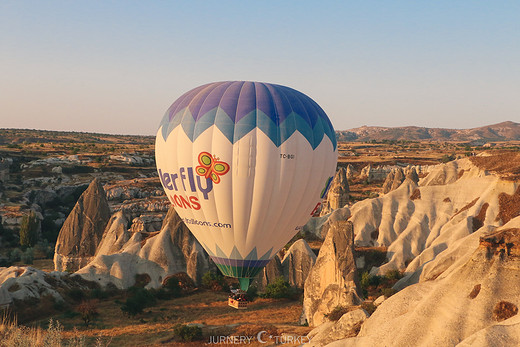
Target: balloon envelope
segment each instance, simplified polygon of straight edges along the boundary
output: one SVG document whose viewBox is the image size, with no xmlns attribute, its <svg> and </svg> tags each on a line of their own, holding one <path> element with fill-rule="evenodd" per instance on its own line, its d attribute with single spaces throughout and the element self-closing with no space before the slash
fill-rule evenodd
<svg viewBox="0 0 520 347">
<path fill-rule="evenodd" d="M 325 194 L 336 170 L 337 148 L 334 130 L 324 111 L 311 99 L 302 93 L 284 86 L 257 82 L 232 81 L 207 84 L 187 92 L 171 105 L 161 121 L 156 138 L 156 164 L 163 188 L 179 215 L 219 268 L 225 275 L 240 278 L 253 278 L 306 222 Z"/>
</svg>

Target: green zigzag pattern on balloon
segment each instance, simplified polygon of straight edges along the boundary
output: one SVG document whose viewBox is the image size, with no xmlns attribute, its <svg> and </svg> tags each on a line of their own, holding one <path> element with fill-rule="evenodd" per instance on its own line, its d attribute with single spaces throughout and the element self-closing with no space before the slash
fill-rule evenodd
<svg viewBox="0 0 520 347">
<path fill-rule="evenodd" d="M 223 109 L 216 107 L 205 114 L 196 121 L 187 107 L 177 112 L 171 119 L 166 113 L 161 122 L 160 128 L 165 141 L 171 131 L 180 125 L 185 133 L 192 142 L 206 130 L 214 124 L 226 137 L 229 141 L 233 144 L 257 127 L 269 137 L 274 144 L 278 147 L 288 139 L 293 133 L 297 131 L 305 137 L 314 150 L 321 142 L 324 136 L 327 136 L 331 141 L 335 150 L 337 145 L 334 131 L 324 119 L 318 117 L 313 129 L 306 119 L 295 112 L 291 112 L 283 122 L 278 126 L 264 113 L 259 109 L 254 110 L 241 119 L 236 123 L 229 117 Z"/>
</svg>

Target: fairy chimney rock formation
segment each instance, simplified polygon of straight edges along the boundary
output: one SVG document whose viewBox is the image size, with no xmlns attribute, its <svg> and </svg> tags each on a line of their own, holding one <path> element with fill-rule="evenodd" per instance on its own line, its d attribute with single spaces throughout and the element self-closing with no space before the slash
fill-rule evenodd
<svg viewBox="0 0 520 347">
<path fill-rule="evenodd" d="M 343 207 L 349 202 L 349 193 L 350 191 L 345 168 L 341 167 L 336 173 L 328 191 L 326 200 L 323 206 L 322 210 L 320 214 L 323 215 L 330 213 L 330 212 Z"/>
<path fill-rule="evenodd" d="M 419 181 L 419 177 L 417 172 L 416 169 L 412 167 L 406 174 L 406 178 L 412 180 L 414 183 L 418 184 Z"/>
<path fill-rule="evenodd" d="M 356 277 L 356 267 L 354 253 L 354 239 L 353 224 L 349 221 L 337 221 L 332 223 L 331 227 L 321 248 L 315 264 L 312 268 L 305 282 L 304 291 L 303 314 L 307 320 L 309 326 L 318 326 L 326 321 L 325 315 L 329 313 L 337 306 L 351 306 L 361 303 L 359 288 Z"/>
<path fill-rule="evenodd" d="M 289 283 L 294 287 L 303 288 L 306 279 L 312 267 L 316 261 L 316 256 L 305 240 L 299 239 L 291 245 L 284 257 L 284 258 L 281 264 L 283 269 L 284 277 L 288 279 Z"/>
<path fill-rule="evenodd" d="M 383 184 L 383 193 L 385 194 L 398 188 L 402 183 L 405 179 L 405 175 L 402 169 L 400 168 L 395 168 L 388 174 Z"/>
<path fill-rule="evenodd" d="M 347 179 L 353 179 L 355 175 L 355 171 L 353 166 L 350 164 L 348 164 L 346 170 L 346 175 Z"/>
<path fill-rule="evenodd" d="M 87 264 L 95 254 L 98 245 L 102 238 L 103 233 L 111 215 L 105 192 L 99 179 L 95 178 L 81 195 L 73 209 L 65 221 L 59 233 L 55 249 L 54 263 L 56 271 L 69 271 L 74 272 Z"/>
</svg>

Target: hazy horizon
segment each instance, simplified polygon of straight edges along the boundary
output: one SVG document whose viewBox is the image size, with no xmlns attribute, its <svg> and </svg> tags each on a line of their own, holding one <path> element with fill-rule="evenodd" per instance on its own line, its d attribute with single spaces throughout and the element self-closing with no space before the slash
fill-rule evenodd
<svg viewBox="0 0 520 347">
<path fill-rule="evenodd" d="M 509 1 L 490 3 L 472 1 L 419 3 L 408 1 L 396 3 L 365 2 L 361 3 L 306 2 L 246 3 L 232 1 L 224 3 L 174 2 L 112 2 L 18 1 L 0 3 L 0 75 L 1 128 L 33 129 L 121 134 L 154 135 L 164 112 L 183 93 L 202 84 L 224 80 L 256 80 L 286 85 L 305 93 L 317 102 L 329 116 L 336 130 L 345 130 L 365 125 L 390 127 L 411 126 L 462 129 L 478 127 L 520 118 L 520 100 L 516 95 L 520 85 L 520 71 L 515 68 L 520 58 L 520 25 L 517 20 L 520 10 L 520 3 Z"/>
</svg>

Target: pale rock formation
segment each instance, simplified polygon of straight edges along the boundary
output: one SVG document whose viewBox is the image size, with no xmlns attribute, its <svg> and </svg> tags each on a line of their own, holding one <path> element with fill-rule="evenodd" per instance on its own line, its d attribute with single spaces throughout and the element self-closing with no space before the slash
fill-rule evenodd
<svg viewBox="0 0 520 347">
<path fill-rule="evenodd" d="M 301 232 L 311 234 L 318 238 L 324 240 L 330 228 L 331 223 L 337 221 L 344 221 L 349 219 L 351 215 L 349 207 L 344 207 L 336 210 L 326 215 L 318 217 L 311 217 L 307 223 L 303 227 Z"/>
<path fill-rule="evenodd" d="M 355 305 L 360 302 L 358 285 L 356 282 L 356 270 L 353 241 L 354 233 L 352 223 L 347 221 L 341 222 L 333 222 L 325 240 L 321 248 L 315 264 L 312 268 L 305 283 L 304 289 L 303 316 L 306 318 L 310 326 L 316 326 L 326 321 L 325 314 L 329 313 L 337 306 L 346 306 Z"/>
<path fill-rule="evenodd" d="M 454 262 L 457 257 L 454 252 L 450 257 L 444 257 L 444 265 L 437 264 L 437 270 L 431 272 L 434 264 L 432 260 L 449 247 L 457 244 L 461 249 L 469 245 L 457 242 L 476 232 L 485 232 L 502 225 L 499 200 L 501 196 L 513 196 L 519 184 L 511 181 L 505 181 L 473 165 L 469 159 L 462 159 L 438 166 L 416 185 L 412 180 L 406 179 L 399 188 L 375 199 L 368 199 L 357 203 L 350 208 L 352 215 L 349 220 L 353 223 L 356 232 L 355 241 L 356 246 L 381 246 L 388 247 L 388 262 L 381 267 L 372 269 L 371 274 L 383 274 L 391 270 L 404 270 L 409 274 L 424 266 L 424 276 L 431 278 L 443 268 Z"/>
<path fill-rule="evenodd" d="M 310 342 L 304 346 L 313 347 L 320 347 L 337 340 L 353 337 L 357 336 L 362 324 L 370 315 L 363 309 L 357 309 L 346 313 L 336 322 L 329 322 L 333 324 L 324 323 L 310 332 L 307 336 L 310 340 Z"/>
<path fill-rule="evenodd" d="M 386 194 L 396 189 L 401 185 L 405 178 L 405 174 L 401 168 L 395 168 L 388 174 L 383 184 L 383 194 Z"/>
<path fill-rule="evenodd" d="M 214 265 L 207 254 L 182 221 L 173 207 L 171 207 L 159 232 L 138 232 L 132 233 L 129 229 L 128 211 L 120 211 L 112 217 L 94 258 L 88 265 L 76 272 L 86 279 L 98 282 L 103 286 L 112 283 L 119 288 L 127 288 L 135 284 L 135 276 L 139 274 L 148 274 L 151 280 L 146 288 L 156 288 L 161 286 L 162 282 L 166 277 L 179 272 L 186 272 L 196 283 L 200 283 L 203 274 L 211 270 L 216 270 Z"/>
<path fill-rule="evenodd" d="M 283 278 L 285 279 L 280 257 L 278 253 L 262 270 L 252 281 L 252 285 L 256 286 L 258 290 L 263 291 L 267 285 L 272 283 L 278 278 Z"/>
<path fill-rule="evenodd" d="M 363 325 L 357 337 L 338 341 L 329 346 L 374 346 L 384 341 L 386 346 L 455 346 L 489 346 L 491 342 L 495 345 L 517 345 L 520 340 L 518 308 L 520 299 L 520 217 L 516 217 L 509 224 L 492 233 L 481 237 L 479 246 L 465 263 L 459 264 L 447 274 L 443 273 L 439 278 L 409 286 L 384 301 Z M 498 309 L 500 302 L 508 302 L 513 309 Z"/>
<path fill-rule="evenodd" d="M 374 167 L 370 164 L 366 166 L 361 170 L 360 177 L 364 178 L 370 183 L 378 181 L 384 181 L 389 172 L 393 169 L 389 166 L 378 166 Z"/>
<path fill-rule="evenodd" d="M 418 184 L 419 180 L 419 177 L 415 167 L 412 167 L 408 169 L 406 173 L 406 179 L 409 179 L 416 184 Z"/>
<path fill-rule="evenodd" d="M 320 215 L 325 215 L 336 209 L 344 207 L 348 203 L 349 199 L 349 186 L 348 181 L 346 176 L 346 172 L 345 168 L 341 167 L 336 173 L 329 189 L 326 199 L 322 205 Z"/>
<path fill-rule="evenodd" d="M 293 243 L 286 253 L 281 264 L 284 276 L 292 286 L 303 289 L 305 281 L 312 267 L 316 261 L 316 256 L 305 240 L 300 239 Z"/>
<path fill-rule="evenodd" d="M 49 157 L 36 160 L 30 162 L 26 164 L 21 164 L 19 168 L 24 169 L 39 166 L 56 166 L 71 165 L 82 164 L 90 162 L 90 158 L 81 158 L 77 155 L 65 155 L 63 156 L 53 157 Z"/>
<path fill-rule="evenodd" d="M 386 299 L 384 295 L 379 296 L 376 300 L 374 300 L 373 304 L 376 306 L 378 306 L 382 304 L 385 300 Z"/>
<path fill-rule="evenodd" d="M 354 178 L 356 174 L 355 171 L 354 167 L 350 164 L 348 164 L 346 170 L 346 176 L 349 180 Z"/>
<path fill-rule="evenodd" d="M 152 165 L 154 164 L 154 160 L 153 156 L 143 155 L 138 155 L 136 154 L 132 155 L 124 153 L 123 154 L 117 155 L 110 155 L 109 158 L 110 161 L 120 162 L 132 165 L 136 165 L 140 166 L 145 165 Z"/>
<path fill-rule="evenodd" d="M 77 281 L 73 278 L 76 276 L 61 272 L 54 272 L 48 273 L 32 267 L 24 267 L 12 266 L 8 268 L 0 267 L 0 307 L 5 307 L 10 305 L 16 300 L 24 300 L 33 298 L 38 299 L 44 296 L 51 296 L 58 301 L 64 301 L 59 290 L 69 289 L 73 286 L 77 288 L 84 289 L 88 288 L 83 280 Z"/>
<path fill-rule="evenodd" d="M 105 228 L 110 218 L 110 209 L 102 186 L 100 180 L 96 177 L 83 193 L 62 226 L 56 243 L 54 261 L 56 271 L 75 271 L 86 265 L 92 258 L 102 237 Z"/>
<path fill-rule="evenodd" d="M 160 231 L 164 219 L 164 215 L 159 213 L 151 213 L 147 214 L 143 214 L 138 217 L 136 217 L 132 220 L 132 224 L 129 230 L 133 233 L 138 232 L 153 232 Z"/>
</svg>

